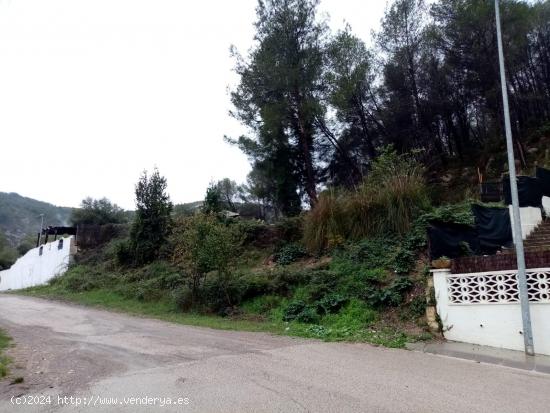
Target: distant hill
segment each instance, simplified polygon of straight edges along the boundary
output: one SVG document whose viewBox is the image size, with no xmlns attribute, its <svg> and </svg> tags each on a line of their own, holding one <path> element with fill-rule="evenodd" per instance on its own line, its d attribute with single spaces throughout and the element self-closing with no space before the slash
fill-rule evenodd
<svg viewBox="0 0 550 413">
<path fill-rule="evenodd" d="M 37 234 L 40 228 L 40 214 L 44 214 L 44 225 L 68 225 L 72 208 L 66 207 L 60 207 L 44 202 L 22 196 L 16 193 L 10 193 L 0 192 L 0 230 L 4 235 L 8 243 L 13 247 L 17 246 L 25 237 Z"/>
<path fill-rule="evenodd" d="M 173 210 L 176 215 L 182 215 L 184 216 L 193 214 L 201 208 L 203 204 L 203 201 L 197 201 L 193 202 L 180 204 L 175 204 Z"/>
</svg>

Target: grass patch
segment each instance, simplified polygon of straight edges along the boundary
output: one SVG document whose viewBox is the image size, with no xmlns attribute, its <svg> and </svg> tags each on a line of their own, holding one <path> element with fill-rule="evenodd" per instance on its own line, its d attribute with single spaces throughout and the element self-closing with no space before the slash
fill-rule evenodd
<svg viewBox="0 0 550 413">
<path fill-rule="evenodd" d="M 283 329 L 280 324 L 253 320 L 241 319 L 237 317 L 227 317 L 179 311 L 174 303 L 167 298 L 151 301 L 143 301 L 126 297 L 118 293 L 105 289 L 99 289 L 81 292 L 64 292 L 56 290 L 49 286 L 40 286 L 17 292 L 24 295 L 72 302 L 83 305 L 117 311 L 133 315 L 149 317 L 180 324 L 226 330 L 233 330 L 262 332 L 281 333 Z"/>
<path fill-rule="evenodd" d="M 5 334 L 1 329 L 0 331 L 0 378 L 7 376 L 8 372 L 8 366 L 11 361 L 9 357 L 5 356 L 3 353 L 6 348 L 10 345 L 11 338 Z"/>
<path fill-rule="evenodd" d="M 142 301 L 105 289 L 77 292 L 61 291 L 52 286 L 40 286 L 17 292 L 24 295 L 66 301 L 83 305 L 112 310 L 138 316 L 144 316 L 180 324 L 226 330 L 261 332 L 307 338 L 319 339 L 325 341 L 340 341 L 363 342 L 394 348 L 403 348 L 406 342 L 417 341 L 418 337 L 406 334 L 397 327 L 377 326 L 378 313 L 358 300 L 352 300 L 336 314 L 329 314 L 316 320 L 316 323 L 304 323 L 293 321 L 288 322 L 282 321 L 284 310 L 289 300 L 274 296 L 259 297 L 243 304 L 241 313 L 233 316 L 221 317 L 221 316 L 180 311 L 170 299 L 166 298 L 155 301 Z"/>
</svg>

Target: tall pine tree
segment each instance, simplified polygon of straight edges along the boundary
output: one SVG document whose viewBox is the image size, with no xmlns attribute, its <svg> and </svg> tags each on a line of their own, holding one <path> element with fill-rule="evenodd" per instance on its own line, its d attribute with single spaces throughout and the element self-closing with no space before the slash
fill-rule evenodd
<svg viewBox="0 0 550 413">
<path fill-rule="evenodd" d="M 260 0 L 257 7 L 256 44 L 247 59 L 239 59 L 236 69 L 241 82 L 231 95 L 235 109 L 233 115 L 253 131 L 253 137 L 241 137 L 238 141 L 239 146 L 252 160 L 255 176 L 269 175 L 274 178 L 270 182 L 274 205 L 285 214 L 294 214 L 300 211 L 301 195 L 313 206 L 317 200 L 318 170 L 315 155 L 316 136 L 318 132 L 315 119 L 323 112 L 320 102 L 321 80 L 323 64 L 322 44 L 327 26 L 318 22 L 316 15 L 318 0 Z"/>
</svg>

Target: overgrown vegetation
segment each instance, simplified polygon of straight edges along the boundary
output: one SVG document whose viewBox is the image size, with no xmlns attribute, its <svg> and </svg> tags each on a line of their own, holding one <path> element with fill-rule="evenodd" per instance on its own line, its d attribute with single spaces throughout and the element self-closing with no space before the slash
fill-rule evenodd
<svg viewBox="0 0 550 413">
<path fill-rule="evenodd" d="M 0 331 L 0 378 L 7 376 L 8 372 L 8 366 L 10 362 L 9 358 L 3 354 L 6 349 L 9 345 L 11 340 L 1 329 Z"/>
<path fill-rule="evenodd" d="M 220 293 L 224 294 L 227 305 L 231 305 L 232 301 L 230 291 L 232 265 L 235 261 L 238 254 L 242 236 L 235 226 L 224 224 L 217 215 L 209 214 L 200 214 L 180 220 L 175 227 L 174 233 L 171 239 L 173 251 L 172 263 L 178 266 L 182 272 L 187 275 L 185 286 L 180 288 L 178 301 L 185 301 L 187 292 L 185 288 L 189 289 L 190 297 L 189 303 L 180 303 L 186 307 L 192 307 L 198 302 L 202 283 L 208 273 L 215 272 L 219 283 Z"/>
<path fill-rule="evenodd" d="M 166 249 L 172 251 L 167 258 L 139 266 L 126 266 L 119 262 L 119 246 L 127 241 L 120 239 L 94 250 L 83 252 L 66 274 L 51 281 L 49 285 L 30 289 L 26 293 L 60 298 L 183 322 L 226 328 L 241 328 L 333 340 L 358 340 L 399 347 L 409 340 L 425 336 L 425 329 L 415 296 L 414 284 L 421 281 L 421 275 L 395 273 L 401 264 L 402 244 L 382 237 L 364 239 L 358 242 L 346 241 L 332 252 L 332 257 L 312 257 L 302 245 L 299 220 L 284 221 L 276 226 L 258 222 L 228 219 L 216 214 L 199 213 L 175 220 Z"/>
<path fill-rule="evenodd" d="M 0 232 L 0 270 L 8 268 L 14 263 L 17 257 L 17 251 L 12 247 L 8 243 L 3 233 Z"/>
<path fill-rule="evenodd" d="M 333 34 L 319 11 L 319 0 L 263 0 L 258 3 L 253 47 L 243 56 L 234 51 L 239 84 L 231 93 L 234 117 L 249 128 L 248 134 L 232 141 L 251 159 L 252 171 L 249 176 L 249 188 L 261 202 L 285 215 L 298 215 L 303 204 L 318 208 L 317 214 L 333 213 L 333 224 L 341 229 L 348 215 L 329 211 L 340 205 L 341 190 L 318 195 L 319 188 L 336 187 L 357 190 L 357 199 L 346 196 L 348 209 L 372 216 L 372 222 L 358 223 L 361 235 L 377 221 L 370 212 L 378 202 L 384 203 L 384 194 L 372 190 L 362 191 L 364 178 L 370 176 L 372 163 L 380 155 L 380 148 L 392 144 L 400 154 L 413 152 L 426 168 L 432 184 L 440 185 L 443 200 L 460 200 L 482 180 L 499 179 L 506 166 L 496 39 L 494 3 L 490 1 L 436 0 L 389 0 L 379 29 L 370 43 L 357 37 L 350 27 Z M 548 142 L 550 115 L 550 54 L 549 1 L 501 0 L 501 14 L 516 155 L 525 170 L 549 160 L 543 151 Z M 405 224 L 402 205 L 395 204 L 396 228 Z M 398 192 L 400 182 L 391 186 Z M 408 181 L 403 188 L 413 189 Z"/>
<path fill-rule="evenodd" d="M 398 155 L 391 147 L 382 150 L 369 176 L 356 191 L 343 191 L 331 199 L 331 207 L 321 212 L 328 204 L 321 198 L 317 206 L 304 216 L 281 219 L 275 224 L 229 217 L 223 213 L 204 208 L 191 214 L 171 216 L 165 180 L 155 170 L 154 179 L 142 176 L 136 190 L 139 205 L 130 235 L 82 252 L 66 274 L 51 281 L 49 285 L 30 289 L 26 293 L 59 298 L 182 322 L 225 328 L 241 328 L 333 340 L 357 340 L 399 347 L 407 341 L 429 337 L 424 320 L 426 264 L 421 257 L 426 244 L 426 226 L 431 219 L 467 223 L 472 221 L 469 203 L 432 208 L 421 168 L 412 156 Z M 145 234 L 148 251 L 156 250 L 146 259 L 136 259 L 133 242 L 143 242 Z M 136 240 L 137 227 L 142 235 Z"/>
<path fill-rule="evenodd" d="M 427 186 L 423 176 L 423 168 L 409 155 L 399 155 L 390 147 L 383 149 L 380 155 L 373 163 L 371 173 L 356 190 L 328 190 L 321 195 L 317 204 L 306 217 L 304 233 L 304 241 L 310 251 L 318 251 L 337 246 L 345 240 L 355 240 L 387 234 L 404 235 L 410 228 L 412 222 L 424 211 L 428 210 L 430 205 Z"/>
</svg>

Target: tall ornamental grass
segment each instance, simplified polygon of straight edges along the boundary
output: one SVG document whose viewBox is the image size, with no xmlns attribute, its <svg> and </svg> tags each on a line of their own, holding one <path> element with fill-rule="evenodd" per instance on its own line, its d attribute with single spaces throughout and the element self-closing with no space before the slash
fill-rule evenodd
<svg viewBox="0 0 550 413">
<path fill-rule="evenodd" d="M 317 204 L 306 216 L 304 230 L 304 242 L 310 251 L 318 252 L 339 244 L 346 240 L 356 240 L 368 237 L 384 235 L 402 235 L 408 231 L 414 219 L 422 212 L 429 208 L 430 202 L 423 169 L 410 154 L 399 155 L 391 148 L 386 148 L 374 162 L 368 176 L 356 190 L 346 191 L 330 189 L 322 193 Z"/>
</svg>

